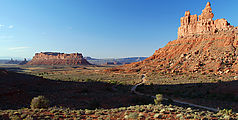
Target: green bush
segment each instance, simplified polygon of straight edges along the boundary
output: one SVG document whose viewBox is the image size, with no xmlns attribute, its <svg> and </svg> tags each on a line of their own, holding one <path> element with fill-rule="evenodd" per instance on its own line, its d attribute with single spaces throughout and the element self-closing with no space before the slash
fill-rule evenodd
<svg viewBox="0 0 238 120">
<path fill-rule="evenodd" d="M 93 82 L 93 80 L 89 78 L 88 78 L 83 81 L 85 82 Z"/>
<path fill-rule="evenodd" d="M 15 115 L 9 117 L 11 118 L 9 119 L 14 120 L 21 120 L 19 116 Z"/>
<path fill-rule="evenodd" d="M 155 99 L 154 100 L 155 104 L 160 104 L 161 103 L 163 99 L 163 95 L 161 94 L 157 94 Z"/>
<path fill-rule="evenodd" d="M 33 109 L 40 108 L 48 108 L 49 106 L 49 100 L 43 96 L 37 96 L 39 97 L 35 97 L 32 99 L 30 107 Z"/>
<path fill-rule="evenodd" d="M 128 119 L 137 119 L 138 117 L 138 113 L 134 112 L 132 113 L 130 113 L 127 118 Z"/>
<path fill-rule="evenodd" d="M 231 115 L 232 113 L 232 109 L 222 109 L 224 110 L 219 110 L 219 114 L 220 113 L 228 115 Z"/>
</svg>

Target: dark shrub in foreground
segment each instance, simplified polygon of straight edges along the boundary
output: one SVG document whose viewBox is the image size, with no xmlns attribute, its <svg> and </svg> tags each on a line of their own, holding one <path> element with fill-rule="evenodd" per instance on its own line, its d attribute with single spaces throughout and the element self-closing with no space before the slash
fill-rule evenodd
<svg viewBox="0 0 238 120">
<path fill-rule="evenodd" d="M 155 99 L 154 100 L 155 104 L 160 104 L 163 100 L 163 95 L 161 94 L 157 94 Z"/>
<path fill-rule="evenodd" d="M 49 100 L 43 96 L 37 96 L 39 97 L 34 97 L 31 102 L 31 106 L 29 106 L 33 109 L 40 108 L 48 108 L 49 106 Z"/>
</svg>

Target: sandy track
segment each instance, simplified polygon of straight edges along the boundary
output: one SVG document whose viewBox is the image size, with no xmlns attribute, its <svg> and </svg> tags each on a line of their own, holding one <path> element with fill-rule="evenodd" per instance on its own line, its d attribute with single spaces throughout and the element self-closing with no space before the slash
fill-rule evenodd
<svg viewBox="0 0 238 120">
<path fill-rule="evenodd" d="M 220 111 L 219 110 L 214 108 L 203 106 L 190 103 L 174 99 L 171 100 L 176 103 L 188 105 L 194 107 L 205 109 L 216 112 Z M 131 88 L 131 92 L 137 94 L 138 95 L 149 96 L 153 98 L 157 98 L 154 96 L 149 95 L 136 91 L 136 88 L 140 85 L 144 84 L 147 80 L 146 81 L 146 76 L 144 73 L 142 76 L 142 81 Z M 168 100 L 168 98 L 163 98 L 164 100 Z"/>
</svg>

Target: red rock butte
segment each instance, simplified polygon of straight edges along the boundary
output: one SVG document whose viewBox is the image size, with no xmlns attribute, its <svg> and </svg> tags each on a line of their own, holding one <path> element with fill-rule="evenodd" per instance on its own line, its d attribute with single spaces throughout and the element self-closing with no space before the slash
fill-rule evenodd
<svg viewBox="0 0 238 120">
<path fill-rule="evenodd" d="M 190 15 L 190 11 L 186 11 L 185 14 L 185 16 L 181 18 L 181 25 L 178 29 L 178 37 L 182 37 L 190 35 L 201 34 L 207 33 L 207 32 L 211 33 L 215 33 L 222 30 L 229 30 L 233 29 L 233 26 L 232 26 L 228 23 L 226 19 L 218 19 L 214 21 L 214 20 L 211 19 L 215 16 L 214 15 L 212 12 L 211 6 L 210 2 L 208 2 L 204 10 L 203 10 L 201 15 L 199 15 L 199 18 L 196 14 L 194 15 Z"/>
<path fill-rule="evenodd" d="M 222 19 L 213 20 L 214 15 L 212 11 L 210 2 L 208 2 L 205 8 L 199 16 L 195 15 L 191 15 L 189 11 L 186 11 L 184 17 L 181 17 L 181 25 L 178 29 L 178 37 L 176 40 L 169 42 L 166 46 L 155 51 L 153 55 L 143 61 L 130 64 L 105 70 L 107 72 L 122 72 L 131 73 L 135 72 L 144 73 L 151 72 L 174 73 L 180 73 L 195 72 L 207 74 L 207 73 L 224 74 L 232 73 L 237 74 L 238 72 L 238 27 L 231 26 L 226 19 L 222 18 Z"/>
<path fill-rule="evenodd" d="M 69 54 L 53 52 L 42 52 L 40 53 L 36 53 L 32 60 L 27 63 L 27 65 L 90 65 L 90 63 L 85 59 L 83 57 L 81 53 L 73 53 Z"/>
</svg>

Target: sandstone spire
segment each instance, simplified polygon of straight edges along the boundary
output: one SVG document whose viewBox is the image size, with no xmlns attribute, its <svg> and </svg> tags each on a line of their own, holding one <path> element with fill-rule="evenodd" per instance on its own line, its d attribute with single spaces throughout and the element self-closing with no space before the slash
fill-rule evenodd
<svg viewBox="0 0 238 120">
<path fill-rule="evenodd" d="M 213 34 L 219 32 L 217 31 L 222 31 L 231 29 L 232 28 L 227 21 L 228 20 L 222 19 L 213 20 L 211 19 L 215 16 L 214 15 L 212 12 L 212 10 L 210 2 L 208 2 L 202 12 L 201 15 L 197 16 L 196 14 L 194 15 L 190 15 L 190 12 L 188 11 L 185 12 L 185 16 L 180 18 L 181 25 L 178 29 L 178 38 L 187 36 L 191 35 L 208 34 Z"/>
<path fill-rule="evenodd" d="M 185 16 L 190 16 L 190 11 L 189 10 L 185 12 Z"/>
<path fill-rule="evenodd" d="M 202 19 L 206 20 L 208 19 L 211 20 L 214 16 L 214 14 L 212 12 L 211 5 L 209 1 L 206 5 L 206 6 L 202 12 L 203 13 L 199 16 L 199 20 L 204 20 Z"/>
</svg>

